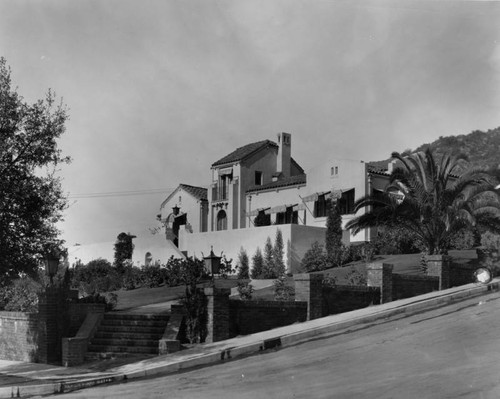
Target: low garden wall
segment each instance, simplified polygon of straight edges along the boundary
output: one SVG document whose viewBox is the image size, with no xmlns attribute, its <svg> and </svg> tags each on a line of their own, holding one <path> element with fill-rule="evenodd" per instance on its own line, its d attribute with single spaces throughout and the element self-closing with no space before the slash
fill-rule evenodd
<svg viewBox="0 0 500 399">
<path fill-rule="evenodd" d="M 453 287 L 468 284 L 474 281 L 474 272 L 478 265 L 460 264 L 453 264 L 453 262 L 450 266 L 450 287 Z"/>
<path fill-rule="evenodd" d="M 392 274 L 392 300 L 397 300 L 412 297 L 430 292 L 439 290 L 439 277 L 435 276 L 401 275 L 403 274 Z"/>
<path fill-rule="evenodd" d="M 34 313 L 12 312 L 0 311 L 0 359 L 20 361 L 31 362 L 36 362 L 38 359 L 38 314 Z"/>
<path fill-rule="evenodd" d="M 229 329 L 231 337 L 255 333 L 300 322 L 306 321 L 307 315 L 307 302 L 263 301 L 253 301 L 229 300 L 230 322 Z"/>
<path fill-rule="evenodd" d="M 322 316 L 326 316 L 350 311 L 363 308 L 380 303 L 380 290 L 378 287 L 356 286 L 342 286 L 322 286 L 322 293 L 323 298 L 322 303 Z"/>
</svg>

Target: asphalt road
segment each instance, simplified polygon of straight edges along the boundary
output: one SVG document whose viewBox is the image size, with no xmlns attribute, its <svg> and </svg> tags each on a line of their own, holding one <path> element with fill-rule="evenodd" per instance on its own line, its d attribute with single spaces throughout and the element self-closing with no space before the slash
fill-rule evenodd
<svg viewBox="0 0 500 399">
<path fill-rule="evenodd" d="M 500 398 L 500 293 L 494 293 L 414 316 L 359 327 L 358 331 L 341 333 L 292 347 L 232 361 L 175 375 L 133 381 L 107 386 L 101 386 L 58 396 L 64 398 L 263 398 Z"/>
</svg>

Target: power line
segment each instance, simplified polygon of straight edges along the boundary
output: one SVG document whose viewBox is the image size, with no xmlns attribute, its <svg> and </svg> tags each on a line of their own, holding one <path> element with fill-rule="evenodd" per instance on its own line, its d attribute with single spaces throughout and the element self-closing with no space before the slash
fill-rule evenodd
<svg viewBox="0 0 500 399">
<path fill-rule="evenodd" d="M 146 195 L 159 194 L 166 193 L 170 193 L 176 189 L 174 188 L 160 188 L 156 189 L 137 190 L 129 191 L 124 191 L 104 192 L 86 193 L 70 194 L 67 199 L 79 199 L 96 198 L 119 197 L 131 196 Z"/>
</svg>

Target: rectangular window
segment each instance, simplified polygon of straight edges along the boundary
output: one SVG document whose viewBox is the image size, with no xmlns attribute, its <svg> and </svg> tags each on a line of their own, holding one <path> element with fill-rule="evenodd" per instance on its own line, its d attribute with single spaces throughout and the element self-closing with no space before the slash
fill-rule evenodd
<svg viewBox="0 0 500 399">
<path fill-rule="evenodd" d="M 276 214 L 276 224 L 298 224 L 298 211 L 294 211 L 292 207 L 287 207 L 285 212 L 280 212 Z"/>
<path fill-rule="evenodd" d="M 352 189 L 350 190 L 342 193 L 342 196 L 339 201 L 339 208 L 342 215 L 353 214 L 355 213 L 354 204 L 355 200 L 355 191 L 356 190 Z"/>
<path fill-rule="evenodd" d="M 327 216 L 331 206 L 331 201 L 329 197 L 331 195 L 327 194 L 325 195 L 320 195 L 317 200 L 314 204 L 314 213 L 315 217 L 325 217 Z"/>
<path fill-rule="evenodd" d="M 255 171 L 255 185 L 259 186 L 263 184 L 263 172 L 259 171 Z"/>
</svg>

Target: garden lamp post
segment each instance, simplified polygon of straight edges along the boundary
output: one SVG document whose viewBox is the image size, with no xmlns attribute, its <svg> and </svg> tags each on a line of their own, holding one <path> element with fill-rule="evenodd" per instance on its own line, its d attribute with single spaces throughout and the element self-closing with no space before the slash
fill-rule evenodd
<svg viewBox="0 0 500 399">
<path fill-rule="evenodd" d="M 213 251 L 213 245 L 211 248 L 210 255 L 206 257 L 203 258 L 205 263 L 205 268 L 207 272 L 211 275 L 213 280 L 216 274 L 219 274 L 220 264 L 221 257 L 215 255 Z"/>
<path fill-rule="evenodd" d="M 53 285 L 53 278 L 57 271 L 59 263 L 59 257 L 56 256 L 52 254 L 48 254 L 44 260 L 46 272 L 47 274 L 50 278 L 50 284 Z"/>
</svg>

